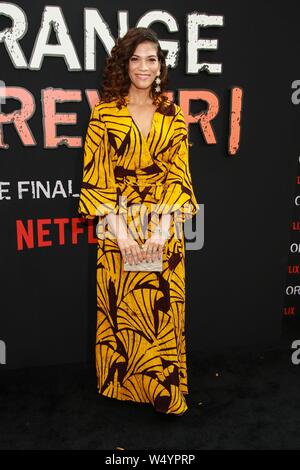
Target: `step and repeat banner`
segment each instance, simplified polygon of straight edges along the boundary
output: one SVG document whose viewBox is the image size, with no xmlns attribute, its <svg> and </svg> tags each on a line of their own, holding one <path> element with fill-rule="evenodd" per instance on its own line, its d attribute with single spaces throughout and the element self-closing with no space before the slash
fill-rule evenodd
<svg viewBox="0 0 300 470">
<path fill-rule="evenodd" d="M 298 197 L 293 214 L 294 183 L 297 178 L 299 147 L 293 127 L 298 113 L 291 99 L 291 84 L 297 80 L 299 49 L 296 12 L 288 9 L 288 3 L 249 1 L 242 2 L 209 0 L 176 4 L 172 1 L 163 1 L 156 5 L 134 1 L 106 3 L 97 1 L 65 0 L 54 2 L 20 0 L 16 2 L 0 2 L 0 148 L 1 272 L 0 363 L 3 368 L 93 361 L 96 318 L 96 220 L 84 222 L 77 212 L 83 165 L 83 145 L 91 109 L 98 100 L 104 64 L 117 38 L 123 36 L 130 27 L 150 27 L 158 34 L 169 70 L 169 96 L 182 107 L 188 125 L 190 168 L 200 211 L 191 223 L 197 233 L 198 244 L 186 247 L 186 329 L 188 354 L 195 350 L 211 351 L 245 345 L 267 344 L 281 337 L 283 317 L 297 315 L 299 242 Z M 294 289 L 288 303 L 285 289 L 287 269 Z M 290 245 L 290 223 L 295 237 Z"/>
<path fill-rule="evenodd" d="M 296 177 L 292 176 L 292 180 L 294 184 L 294 192 L 291 196 L 292 216 L 290 224 L 290 234 L 286 280 L 285 297 L 285 301 L 283 311 L 283 337 L 292 339 L 292 349 L 300 348 L 300 284 L 299 280 L 300 268 L 300 181 L 300 153 L 299 149 L 300 145 L 299 132 L 297 122 L 299 122 L 300 102 L 300 79 L 292 80 L 290 94 L 291 104 L 293 105 L 294 117 L 291 121 L 292 136 L 296 136 L 295 146 L 296 148 L 292 150 L 295 161 L 297 161 L 297 172 Z"/>
</svg>

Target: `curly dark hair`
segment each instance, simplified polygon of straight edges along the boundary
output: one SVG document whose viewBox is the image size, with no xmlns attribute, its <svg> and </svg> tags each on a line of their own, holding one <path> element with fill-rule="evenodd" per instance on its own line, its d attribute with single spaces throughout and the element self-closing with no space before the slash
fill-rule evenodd
<svg viewBox="0 0 300 470">
<path fill-rule="evenodd" d="M 152 29 L 143 27 L 138 27 L 134 28 L 130 28 L 122 38 L 118 38 L 115 45 L 111 51 L 111 55 L 106 58 L 106 64 L 103 73 L 102 80 L 102 87 L 100 94 L 101 101 L 108 102 L 112 100 L 116 100 L 119 107 L 126 104 L 125 97 L 128 93 L 131 82 L 128 72 L 128 63 L 136 48 L 139 44 L 145 41 L 150 41 L 156 44 L 157 48 L 157 55 L 160 62 L 160 77 L 161 81 L 160 85 L 161 91 L 156 93 L 155 88 L 155 80 L 151 89 L 151 97 L 153 100 L 153 104 L 157 106 L 159 110 L 163 111 L 168 103 L 168 97 L 162 94 L 166 89 L 168 81 L 167 72 L 167 68 L 164 55 L 160 46 L 157 34 Z"/>
</svg>

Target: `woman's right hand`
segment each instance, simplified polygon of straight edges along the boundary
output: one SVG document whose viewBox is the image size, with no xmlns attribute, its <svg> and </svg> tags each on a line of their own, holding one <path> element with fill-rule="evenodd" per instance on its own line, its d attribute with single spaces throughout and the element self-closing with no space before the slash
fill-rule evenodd
<svg viewBox="0 0 300 470">
<path fill-rule="evenodd" d="M 125 237 L 121 237 L 117 238 L 117 242 L 124 260 L 130 264 L 136 264 L 144 260 L 144 254 L 141 248 L 138 243 L 129 236 Z"/>
</svg>

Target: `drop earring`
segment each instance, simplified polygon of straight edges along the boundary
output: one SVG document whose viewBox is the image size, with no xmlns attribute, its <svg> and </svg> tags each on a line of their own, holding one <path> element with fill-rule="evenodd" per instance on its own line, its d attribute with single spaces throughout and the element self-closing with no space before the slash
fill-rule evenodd
<svg viewBox="0 0 300 470">
<path fill-rule="evenodd" d="M 159 76 L 160 75 L 156 76 L 155 81 L 155 86 L 156 84 L 155 90 L 157 93 L 161 91 L 161 88 L 159 84 L 161 83 L 161 78 L 160 80 Z"/>
</svg>

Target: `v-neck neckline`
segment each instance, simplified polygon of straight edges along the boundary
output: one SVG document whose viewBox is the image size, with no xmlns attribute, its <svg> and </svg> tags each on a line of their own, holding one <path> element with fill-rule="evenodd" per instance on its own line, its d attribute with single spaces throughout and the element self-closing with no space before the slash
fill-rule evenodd
<svg viewBox="0 0 300 470">
<path fill-rule="evenodd" d="M 135 126 L 144 141 L 147 142 L 151 134 L 153 129 L 157 111 L 157 106 L 153 114 L 151 125 L 149 132 L 146 138 L 145 136 L 144 136 L 141 130 L 135 121 L 129 110 L 128 105 L 128 95 L 126 95 L 125 98 L 125 105 L 124 105 L 130 118 L 131 118 L 132 122 Z"/>
</svg>

